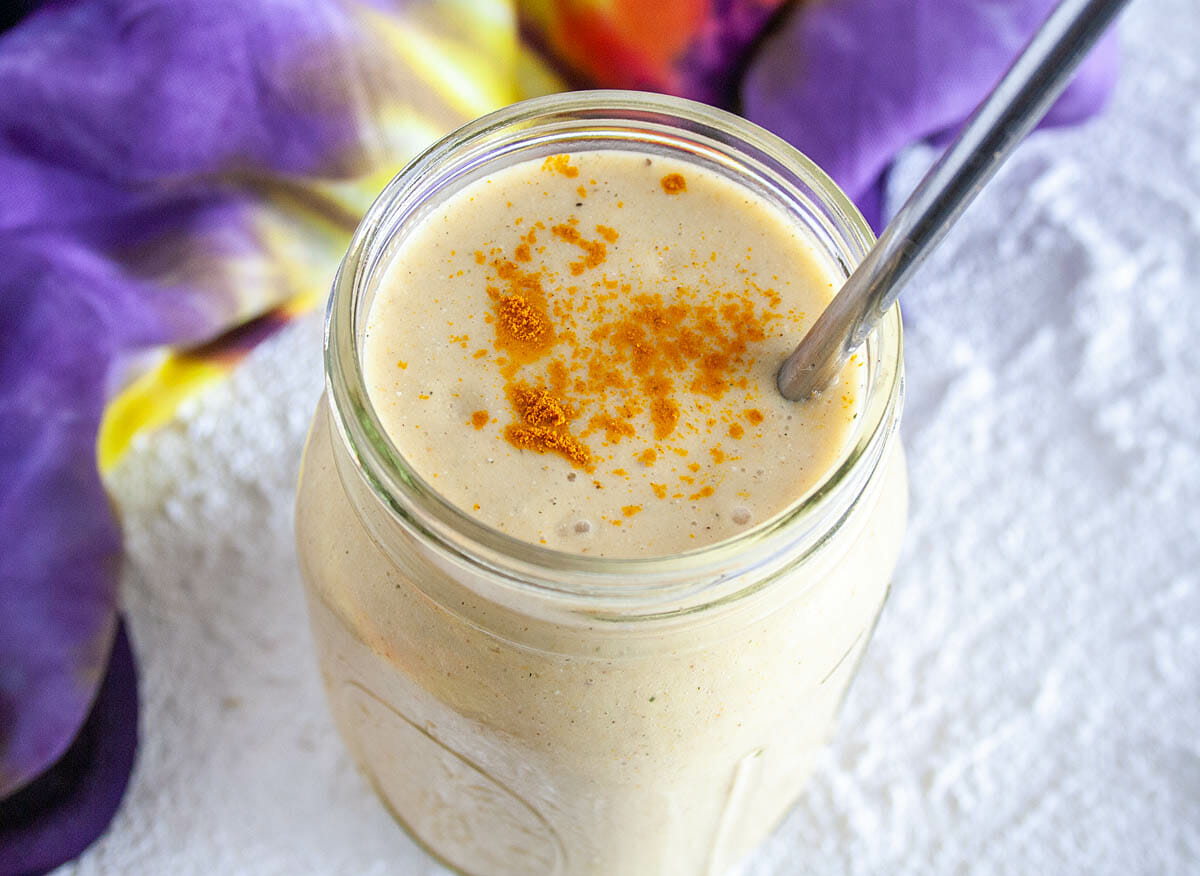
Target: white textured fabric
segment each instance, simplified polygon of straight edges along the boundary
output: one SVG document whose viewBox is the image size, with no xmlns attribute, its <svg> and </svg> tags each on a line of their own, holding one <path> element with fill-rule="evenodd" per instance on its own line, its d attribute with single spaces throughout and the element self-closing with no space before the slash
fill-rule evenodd
<svg viewBox="0 0 1200 876">
<path fill-rule="evenodd" d="M 1124 22 L 1125 69 L 1111 112 L 1081 129 L 1036 135 L 981 198 L 905 296 L 909 389 L 903 432 L 911 466 L 912 523 L 889 603 L 843 714 L 841 729 L 803 801 L 747 866 L 749 876 L 796 874 L 1182 874 L 1200 869 L 1200 286 L 1200 27 L 1195 0 L 1140 0 Z M 314 662 L 293 551 L 291 498 L 304 432 L 320 388 L 319 327 L 313 316 L 258 350 L 233 378 L 186 405 L 173 425 L 143 439 L 111 478 L 128 538 L 123 599 L 141 666 L 143 741 L 130 792 L 110 832 L 64 874 L 444 874 L 397 829 L 349 762 L 327 714 Z M 896 195 L 912 187 L 930 153 L 920 149 L 905 158 L 894 181 Z"/>
</svg>

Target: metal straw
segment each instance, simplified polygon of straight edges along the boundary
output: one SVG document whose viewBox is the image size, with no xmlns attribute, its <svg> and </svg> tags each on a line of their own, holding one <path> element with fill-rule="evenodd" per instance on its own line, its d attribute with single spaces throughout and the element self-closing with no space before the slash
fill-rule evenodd
<svg viewBox="0 0 1200 876">
<path fill-rule="evenodd" d="M 1074 69 L 1129 0 L 1062 0 L 984 101 L 978 106 L 956 139 L 929 171 L 866 256 L 777 373 L 778 389 L 786 399 L 801 400 L 821 391 L 836 380 L 850 355 L 862 344 L 895 301 L 907 281 L 1026 134 L 1034 127 L 1065 87 Z"/>
</svg>

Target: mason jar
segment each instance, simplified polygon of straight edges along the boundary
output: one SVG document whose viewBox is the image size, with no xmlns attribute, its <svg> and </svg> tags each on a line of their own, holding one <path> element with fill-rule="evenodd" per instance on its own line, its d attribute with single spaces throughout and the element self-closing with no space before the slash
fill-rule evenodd
<svg viewBox="0 0 1200 876">
<path fill-rule="evenodd" d="M 824 173 L 786 143 L 738 117 L 681 99 L 627 92 L 570 93 L 520 103 L 467 125 L 419 156 L 386 187 L 357 230 L 337 276 L 328 312 L 325 348 L 326 387 L 305 450 L 296 509 L 298 547 L 318 658 L 335 721 L 355 759 L 392 814 L 431 855 L 470 876 L 687 876 L 725 873 L 762 839 L 796 801 L 826 739 L 885 599 L 906 519 L 906 473 L 897 435 L 903 392 L 901 320 L 894 308 L 865 345 L 861 409 L 841 457 L 815 487 L 783 512 L 725 541 L 664 558 L 608 558 L 566 553 L 518 540 L 485 525 L 438 495 L 389 442 L 365 389 L 361 356 L 367 315 L 391 250 L 431 208 L 462 187 L 501 167 L 558 153 L 624 149 L 703 164 L 768 199 L 790 216 L 816 247 L 847 275 L 873 244 L 872 234 L 855 208 Z"/>
</svg>

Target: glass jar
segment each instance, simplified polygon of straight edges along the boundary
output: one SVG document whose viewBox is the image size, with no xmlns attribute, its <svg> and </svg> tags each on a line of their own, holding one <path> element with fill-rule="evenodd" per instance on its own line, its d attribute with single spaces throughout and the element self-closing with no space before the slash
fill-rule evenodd
<svg viewBox="0 0 1200 876">
<path fill-rule="evenodd" d="M 296 511 L 298 545 L 317 650 L 333 713 L 349 748 L 391 812 L 433 856 L 471 876 L 720 874 L 750 851 L 794 803 L 826 738 L 884 601 L 907 514 L 905 469 L 896 434 L 903 394 L 900 317 L 893 310 L 867 343 L 863 407 L 839 463 L 803 499 L 773 518 L 723 542 L 667 558 L 613 559 L 563 553 L 510 538 L 447 503 L 408 465 L 385 436 L 365 391 L 360 348 L 373 294 L 394 243 L 439 200 L 495 168 L 552 154 L 602 148 L 672 155 L 722 172 L 780 206 L 847 275 L 872 245 L 872 234 L 850 202 L 818 168 L 784 142 L 735 116 L 683 100 L 624 91 L 561 94 L 515 105 L 467 125 L 417 158 L 387 186 L 358 228 L 335 282 L 325 335 L 327 386 L 306 447 Z"/>
</svg>

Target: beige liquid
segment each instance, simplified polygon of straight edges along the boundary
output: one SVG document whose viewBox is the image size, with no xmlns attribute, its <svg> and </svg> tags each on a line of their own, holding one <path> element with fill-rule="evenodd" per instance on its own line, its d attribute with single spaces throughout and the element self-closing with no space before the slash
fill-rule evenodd
<svg viewBox="0 0 1200 876">
<path fill-rule="evenodd" d="M 721 608 L 639 627 L 618 626 L 499 598 L 485 571 L 446 557 L 394 524 L 356 473 L 323 402 L 306 450 L 297 509 L 298 542 L 318 651 L 334 715 L 355 757 L 392 811 L 431 852 L 471 876 L 690 876 L 723 874 L 767 833 L 795 800 L 823 744 L 883 601 L 903 530 L 906 496 L 903 457 L 895 441 L 870 484 L 814 555 L 763 590 Z M 665 158 L 591 153 L 571 158 L 577 178 L 529 165 L 499 172 L 436 209 L 397 249 L 372 311 L 365 355 L 368 389 L 392 441 L 427 482 L 481 519 L 520 538 L 565 550 L 610 555 L 662 555 L 718 540 L 777 514 L 808 491 L 840 455 L 857 411 L 857 373 L 822 404 L 799 410 L 774 398 L 773 367 L 831 294 L 832 271 L 785 217 L 730 182 Z M 590 471 L 558 455 L 516 449 L 502 431 L 516 421 L 505 382 L 553 383 L 548 361 L 569 355 L 559 348 L 514 370 L 494 329 L 494 260 L 511 259 L 532 222 L 552 228 L 575 215 L 581 231 L 601 224 L 617 233 L 601 264 L 571 273 L 582 248 L 540 233 L 525 265 L 542 270 L 544 293 L 617 289 L 605 305 L 617 311 L 638 294 L 691 289 L 698 308 L 712 295 L 746 296 L 771 330 L 752 342 L 721 393 L 693 391 L 694 362 L 671 372 L 679 415 L 670 434 L 656 438 L 652 411 L 628 411 L 632 434 L 584 433 L 597 412 L 612 414 L 623 393 L 560 392 L 577 409 L 565 427 L 590 449 Z M 558 308 L 555 332 L 586 333 L 585 314 Z M 686 176 L 687 192 L 669 196 L 659 182 L 672 171 Z M 482 429 L 468 423 L 479 409 L 489 412 Z"/>
<path fill-rule="evenodd" d="M 442 495 L 491 526 L 525 540 L 563 550 L 600 555 L 667 555 L 718 541 L 767 520 L 800 498 L 833 466 L 857 413 L 859 362 L 850 363 L 841 385 L 803 407 L 787 401 L 774 388 L 774 371 L 833 295 L 838 274 L 799 229 L 761 198 L 714 172 L 678 160 L 599 150 L 506 168 L 462 190 L 429 215 L 398 247 L 372 305 L 363 357 L 368 391 L 389 437 L 412 467 Z M 520 449 L 504 439 L 505 428 L 518 420 L 505 388 L 517 384 L 554 389 L 553 396 L 575 411 L 566 431 L 587 447 L 595 462 L 585 469 L 557 455 Z M 538 284 L 553 340 L 522 363 L 503 344 L 496 301 L 513 291 L 512 272 Z M 678 413 L 675 422 L 654 421 L 655 380 L 671 384 L 663 400 Z"/>
</svg>

